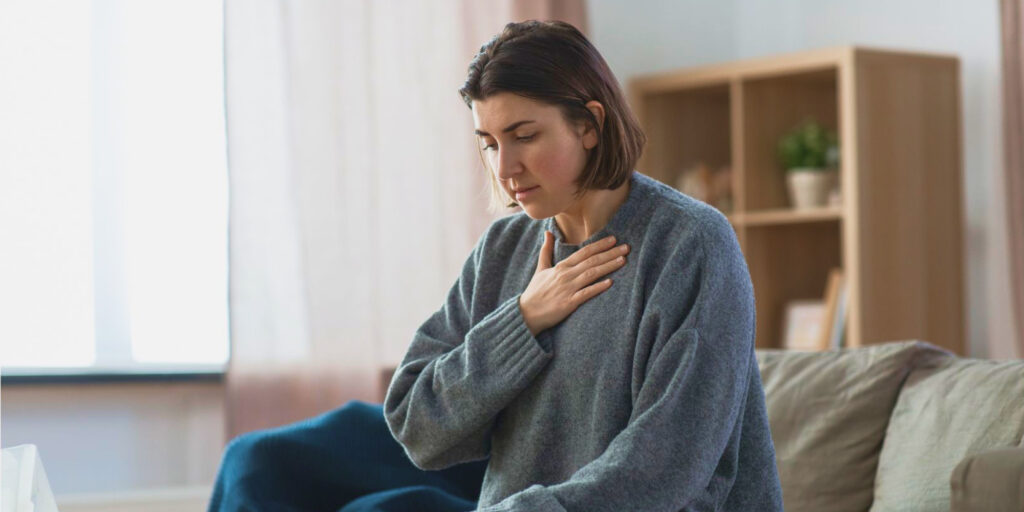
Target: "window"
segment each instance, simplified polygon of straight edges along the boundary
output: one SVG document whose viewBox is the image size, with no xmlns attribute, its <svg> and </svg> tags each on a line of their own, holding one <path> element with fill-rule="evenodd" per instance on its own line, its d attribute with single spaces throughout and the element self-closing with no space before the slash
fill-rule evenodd
<svg viewBox="0 0 1024 512">
<path fill-rule="evenodd" d="M 5 375 L 54 373 L 220 371 L 228 359 L 227 244 L 228 204 L 223 84 L 223 5 L 205 0 L 98 0 L 78 2 L 27 0 L 0 3 L 0 278 L 0 364 Z"/>
</svg>

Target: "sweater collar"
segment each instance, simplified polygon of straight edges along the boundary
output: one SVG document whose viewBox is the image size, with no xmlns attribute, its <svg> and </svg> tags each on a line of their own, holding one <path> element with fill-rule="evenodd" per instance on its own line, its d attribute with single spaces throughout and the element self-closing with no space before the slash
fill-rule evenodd
<svg viewBox="0 0 1024 512">
<path fill-rule="evenodd" d="M 640 212 L 650 202 L 645 200 L 651 192 L 653 179 L 641 174 L 634 170 L 630 175 L 630 189 L 626 199 L 619 207 L 605 226 L 580 244 L 569 244 L 565 242 L 565 237 L 552 216 L 544 220 L 545 229 L 552 232 L 554 236 L 556 249 L 562 247 L 569 253 L 573 252 L 581 247 L 611 235 L 615 235 L 618 240 L 622 240 L 634 222 L 641 217 Z"/>
</svg>

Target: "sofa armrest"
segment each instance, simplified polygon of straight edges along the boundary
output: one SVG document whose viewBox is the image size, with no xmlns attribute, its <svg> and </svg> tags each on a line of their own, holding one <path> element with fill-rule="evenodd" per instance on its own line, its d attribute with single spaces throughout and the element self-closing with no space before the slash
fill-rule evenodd
<svg viewBox="0 0 1024 512">
<path fill-rule="evenodd" d="M 957 465 L 951 476 L 951 512 L 965 512 L 984 511 L 991 512 L 1024 510 L 1024 447 L 1018 447 L 984 452 L 968 456 Z"/>
</svg>

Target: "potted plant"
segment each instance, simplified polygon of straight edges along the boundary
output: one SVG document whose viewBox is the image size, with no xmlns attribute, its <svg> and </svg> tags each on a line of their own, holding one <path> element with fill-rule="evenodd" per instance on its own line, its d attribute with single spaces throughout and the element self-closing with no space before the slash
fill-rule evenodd
<svg viewBox="0 0 1024 512">
<path fill-rule="evenodd" d="M 798 209 L 824 206 L 828 201 L 830 192 L 838 186 L 838 168 L 839 150 L 836 133 L 827 131 L 814 121 L 806 120 L 782 137 L 778 145 L 778 153 L 787 174 L 787 185 L 792 205 Z"/>
</svg>

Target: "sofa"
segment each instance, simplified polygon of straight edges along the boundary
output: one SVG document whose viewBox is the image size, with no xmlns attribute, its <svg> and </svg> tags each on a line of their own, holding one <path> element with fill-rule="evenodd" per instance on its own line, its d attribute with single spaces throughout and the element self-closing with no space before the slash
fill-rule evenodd
<svg viewBox="0 0 1024 512">
<path fill-rule="evenodd" d="M 1024 360 L 998 361 L 962 358 L 926 342 L 914 340 L 819 352 L 804 352 L 764 349 L 756 350 L 764 387 L 786 512 L 985 511 L 1024 511 Z"/>
</svg>

